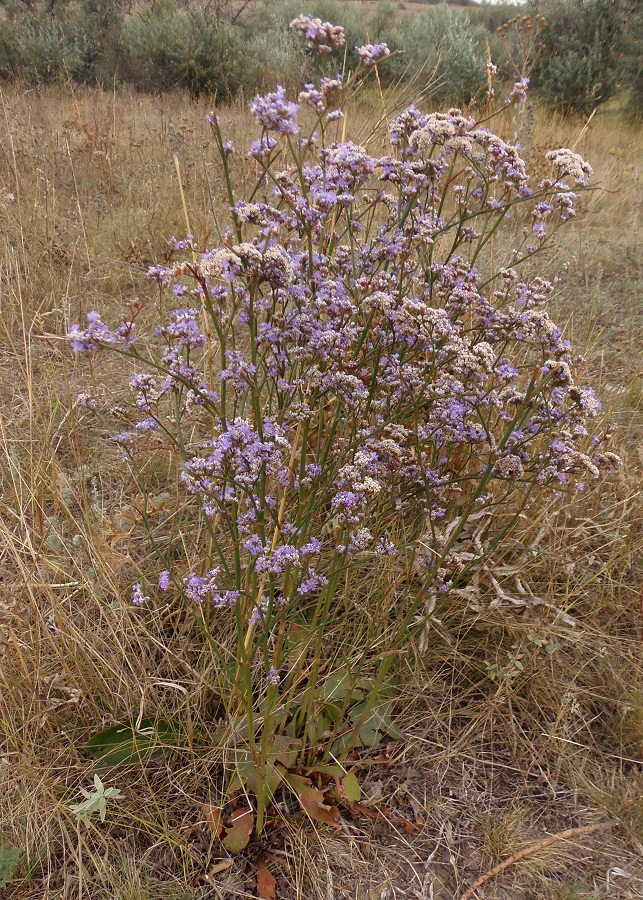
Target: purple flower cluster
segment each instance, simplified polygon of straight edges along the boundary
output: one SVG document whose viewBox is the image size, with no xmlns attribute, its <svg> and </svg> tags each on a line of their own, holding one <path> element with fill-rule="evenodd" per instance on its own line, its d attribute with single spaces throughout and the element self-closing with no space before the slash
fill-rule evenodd
<svg viewBox="0 0 643 900">
<path fill-rule="evenodd" d="M 387 44 L 382 42 L 375 44 L 367 44 L 356 48 L 361 64 L 367 68 L 370 68 L 376 65 L 391 54 L 391 52 Z"/>
<path fill-rule="evenodd" d="M 321 114 L 327 107 L 329 98 L 337 96 L 343 90 L 343 80 L 342 76 L 338 74 L 335 78 L 322 77 L 319 88 L 313 83 L 308 83 L 304 86 L 304 90 L 299 93 L 298 99 L 300 104 L 310 106 Z M 330 115 L 338 111 L 333 111 Z"/>
<path fill-rule="evenodd" d="M 203 577 L 193 574 L 186 576 L 183 580 L 185 594 L 188 600 L 201 605 L 206 599 L 210 600 L 214 608 L 223 609 L 234 606 L 240 600 L 241 592 L 237 590 L 228 590 L 219 586 L 220 567 L 207 571 Z"/>
<path fill-rule="evenodd" d="M 261 436 L 244 418 L 225 423 L 227 428 L 211 439 L 209 454 L 205 457 L 195 456 L 186 463 L 182 479 L 188 491 L 203 497 L 203 509 L 210 516 L 214 516 L 220 507 L 242 502 L 244 496 L 254 503 L 261 504 L 261 499 L 257 493 L 258 484 L 267 476 L 277 475 L 282 477 L 288 473 L 284 465 L 284 455 L 290 448 L 284 429 L 267 418 L 263 420 Z"/>
<path fill-rule="evenodd" d="M 527 91 L 529 86 L 530 80 L 528 76 L 525 76 L 515 83 L 514 84 L 511 90 L 505 99 L 505 104 L 521 103 L 525 101 L 527 96 Z"/>
<path fill-rule="evenodd" d="M 166 297 L 163 319 L 148 341 L 157 374 L 137 374 L 129 381 L 139 422 L 116 440 L 134 454 L 141 433 L 183 458 L 181 484 L 206 519 L 211 548 L 199 572 L 161 571 L 159 590 L 178 586 L 189 601 L 225 609 L 239 605 L 241 620 L 267 632 L 289 609 L 317 601 L 333 588 L 337 571 L 394 556 L 416 560 L 424 591 L 439 593 L 466 576 L 477 554 L 455 556 L 449 537 L 486 507 L 526 503 L 533 491 L 552 497 L 565 488 L 576 490 L 615 465 L 616 456 L 591 442 L 591 422 L 600 406 L 591 389 L 577 381 L 579 369 L 567 339 L 548 314 L 552 285 L 525 266 L 539 245 L 574 213 L 575 197 L 562 178 L 583 187 L 592 171 L 573 151 L 563 149 L 548 155 L 558 178 L 533 185 L 518 148 L 457 110 L 426 114 L 412 106 L 389 123 L 390 148 L 383 157 L 352 141 L 329 142 L 322 127 L 316 139 L 282 143 L 265 133 L 250 147 L 262 170 L 248 200 L 231 201 L 231 228 L 200 256 L 186 243 L 186 261 L 150 272 Z M 281 88 L 250 103 L 263 131 L 296 135 L 298 107 Z M 129 341 L 131 321 L 113 332 L 92 312 L 85 331 L 74 325 L 70 333 L 73 349 L 85 352 Z M 519 218 L 523 233 L 502 266 L 490 271 L 486 248 L 489 238 L 509 215 Z M 343 81 L 329 78 L 305 86 L 298 99 L 322 116 Z M 313 47 L 338 46 L 327 24 L 301 16 L 292 24 Z M 384 44 L 359 48 L 366 69 L 390 54 Z M 146 602 L 142 587 L 135 586 L 134 603 Z"/>
<path fill-rule="evenodd" d="M 297 122 L 298 104 L 287 100 L 284 86 L 277 86 L 276 91 L 262 96 L 257 96 L 250 104 L 250 108 L 262 127 L 269 131 L 273 131 L 279 134 L 296 134 L 300 131 Z"/>
<path fill-rule="evenodd" d="M 206 342 L 206 336 L 201 332 L 197 320 L 199 314 L 197 310 L 187 308 L 174 311 L 170 315 L 170 323 L 166 326 L 158 326 L 157 334 L 165 336 L 170 344 L 177 346 L 189 348 L 196 348 L 204 346 Z M 183 295 L 181 290 L 178 296 Z"/>
<path fill-rule="evenodd" d="M 102 321 L 101 316 L 98 312 L 93 311 L 86 314 L 87 326 L 84 330 L 77 323 L 71 326 L 68 336 L 70 340 L 71 349 L 75 352 L 92 352 L 101 347 L 114 346 L 118 344 L 131 345 L 134 340 L 134 322 L 123 320 L 113 333 Z"/>
<path fill-rule="evenodd" d="M 140 583 L 133 585 L 132 594 L 132 604 L 138 608 L 142 608 L 150 599 L 144 592 L 141 584 Z"/>
</svg>

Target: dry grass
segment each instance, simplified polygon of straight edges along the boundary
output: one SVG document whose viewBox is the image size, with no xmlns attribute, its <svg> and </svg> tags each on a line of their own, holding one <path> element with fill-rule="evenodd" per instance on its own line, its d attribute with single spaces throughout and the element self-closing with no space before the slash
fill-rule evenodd
<svg viewBox="0 0 643 900">
<path fill-rule="evenodd" d="M 105 775 L 123 794 L 103 826 L 79 827 L 69 810 L 93 770 L 82 743 L 96 728 L 132 715 L 175 717 L 211 732 L 214 667 L 203 648 L 186 646 L 187 624 L 178 613 L 165 619 L 131 615 L 128 587 L 146 565 L 146 549 L 137 532 L 132 487 L 105 435 L 121 425 L 122 372 L 115 363 L 73 360 L 60 336 L 90 308 L 119 310 L 129 298 L 150 290 L 144 276 L 147 266 L 165 258 L 167 236 L 186 231 L 173 159 L 178 155 L 194 233 L 211 231 L 224 194 L 204 118 L 206 107 L 177 96 L 158 99 L 118 93 L 10 90 L 2 95 L 0 159 L 0 593 L 0 843 L 27 850 L 11 897 L 80 900 L 253 896 L 255 859 L 262 846 L 275 854 L 279 897 L 457 898 L 480 873 L 546 835 L 614 817 L 618 824 L 611 832 L 559 843 L 540 858 L 528 858 L 482 888 L 479 897 L 639 897 L 643 892 L 643 601 L 641 597 L 643 426 L 643 303 L 640 292 L 640 129 L 607 110 L 596 117 L 576 148 L 592 162 L 600 188 L 543 266 L 558 277 L 557 312 L 588 359 L 588 372 L 616 422 L 626 465 L 614 482 L 580 497 L 555 520 L 526 522 L 523 539 L 538 540 L 520 575 L 544 604 L 516 613 L 487 609 L 482 595 L 477 616 L 455 603 L 401 668 L 400 724 L 407 736 L 365 775 L 366 801 L 383 816 L 350 820 L 339 838 L 287 817 L 247 854 L 205 882 L 202 878 L 223 855 L 202 822 L 201 803 L 221 797 L 221 750 L 180 749 L 170 760 Z M 538 112 L 526 151 L 537 160 L 545 148 L 574 144 L 583 124 Z M 166 483 L 177 475 L 166 466 L 146 473 L 155 494 L 152 524 L 160 536 L 169 513 Z M 73 400 L 90 379 L 105 425 L 98 426 Z M 242 106 L 224 112 L 228 129 L 241 145 L 250 123 Z M 367 107 L 350 121 L 354 129 L 372 110 Z"/>
</svg>

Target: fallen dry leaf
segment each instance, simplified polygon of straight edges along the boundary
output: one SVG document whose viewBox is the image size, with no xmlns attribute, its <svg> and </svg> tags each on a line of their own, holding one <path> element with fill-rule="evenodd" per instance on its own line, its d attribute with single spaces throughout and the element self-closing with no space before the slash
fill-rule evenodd
<svg viewBox="0 0 643 900">
<path fill-rule="evenodd" d="M 269 869 L 265 858 L 261 857 L 258 862 L 257 869 L 257 890 L 258 896 L 264 900 L 276 900 L 276 892 L 277 884 L 275 879 Z"/>
<path fill-rule="evenodd" d="M 195 881 L 196 886 L 205 884 L 203 883 L 211 884 L 215 876 L 225 870 L 233 866 L 234 862 L 232 859 L 224 859 L 212 865 L 206 873 L 198 875 Z"/>
<path fill-rule="evenodd" d="M 226 836 L 223 840 L 224 846 L 232 852 L 238 852 L 246 847 L 248 843 L 254 827 L 254 815 L 252 809 L 245 807 L 236 810 L 231 816 Z"/>
<path fill-rule="evenodd" d="M 219 837 L 222 831 L 222 818 L 223 814 L 221 808 L 205 802 L 202 806 L 202 810 L 205 820 L 207 826 L 215 837 Z"/>
<path fill-rule="evenodd" d="M 207 877 L 208 879 L 217 874 L 229 868 L 233 865 L 234 861 L 231 859 L 224 859 L 215 864 L 208 870 Z"/>
<path fill-rule="evenodd" d="M 314 820 L 321 823 L 330 825 L 336 828 L 340 827 L 339 820 L 341 816 L 337 807 L 317 802 L 311 799 L 308 794 L 303 793 L 298 795 L 299 802 L 306 813 Z"/>
</svg>

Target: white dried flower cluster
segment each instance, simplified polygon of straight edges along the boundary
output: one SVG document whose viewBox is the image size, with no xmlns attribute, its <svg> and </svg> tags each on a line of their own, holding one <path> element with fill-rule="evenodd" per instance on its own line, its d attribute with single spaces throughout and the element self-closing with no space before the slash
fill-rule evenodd
<svg viewBox="0 0 643 900">
<path fill-rule="evenodd" d="M 264 254 L 254 245 L 248 242 L 236 244 L 229 248 L 220 248 L 213 255 L 203 258 L 200 264 L 200 272 L 203 277 L 209 279 L 213 278 L 225 280 L 233 273 L 243 269 L 245 274 L 265 280 L 278 287 L 284 286 L 292 282 L 294 275 L 294 267 L 291 259 L 282 246 L 271 246 Z"/>
<path fill-rule="evenodd" d="M 262 273 L 266 279 L 268 281 L 275 286 L 284 287 L 293 282 L 295 275 L 295 269 L 291 258 L 282 246 L 273 246 L 268 249 L 263 256 Z"/>
<path fill-rule="evenodd" d="M 333 48 L 343 46 L 345 42 L 345 33 L 343 27 L 334 25 L 329 22 L 324 22 L 316 17 L 300 14 L 290 22 L 290 28 L 300 34 L 306 41 L 308 47 L 322 53 L 330 53 Z"/>
<path fill-rule="evenodd" d="M 546 159 L 558 168 L 560 176 L 572 178 L 577 185 L 587 185 L 593 172 L 592 168 L 588 163 L 584 161 L 580 155 L 567 148 L 562 148 L 546 152 Z"/>
<path fill-rule="evenodd" d="M 600 402 L 591 389 L 586 388 L 576 385 L 572 385 L 569 390 L 569 397 L 583 409 L 589 416 L 594 417 L 600 412 L 601 408 Z"/>
<path fill-rule="evenodd" d="M 427 153 L 435 144 L 444 144 L 457 136 L 462 137 L 474 122 L 465 117 L 457 110 L 452 110 L 447 113 L 436 112 L 428 115 L 425 125 L 412 133 L 411 140 L 411 145 L 421 153 Z"/>
<path fill-rule="evenodd" d="M 501 477 L 511 480 L 517 480 L 523 477 L 524 473 L 524 467 L 520 459 L 517 455 L 511 454 L 497 460 L 494 466 L 495 473 Z"/>
<path fill-rule="evenodd" d="M 267 216 L 262 208 L 259 204 L 251 203 L 238 203 L 234 209 L 234 212 L 239 221 L 244 224 L 250 223 L 263 226 L 267 223 Z"/>
<path fill-rule="evenodd" d="M 199 267 L 201 276 L 206 279 L 219 278 L 223 278 L 225 270 L 233 263 L 237 261 L 232 251 L 226 248 L 219 248 L 212 254 L 202 259 Z"/>
<path fill-rule="evenodd" d="M 404 455 L 404 451 L 400 445 L 396 441 L 391 438 L 385 438 L 380 441 L 380 446 L 383 452 L 387 453 L 392 457 L 400 461 Z"/>
<path fill-rule="evenodd" d="M 573 385 L 573 375 L 569 363 L 563 360 L 549 359 L 543 364 L 543 373 L 552 373 L 557 382 L 569 385 Z"/>
<path fill-rule="evenodd" d="M 496 363 L 496 354 L 492 345 L 485 341 L 479 341 L 473 349 L 478 359 L 481 370 L 485 371 L 489 373 L 492 372 Z"/>
<path fill-rule="evenodd" d="M 428 340 L 433 338 L 440 339 L 449 339 L 453 335 L 448 314 L 445 310 L 431 307 L 421 300 L 406 298 L 396 315 L 398 330 L 401 337 L 407 337 L 411 340 L 418 335 L 423 339 Z"/>
<path fill-rule="evenodd" d="M 233 245 L 232 252 L 235 256 L 245 264 L 247 270 L 251 272 L 258 271 L 263 259 L 261 251 L 252 243 L 247 242 Z"/>
<path fill-rule="evenodd" d="M 360 494 L 375 496 L 381 492 L 382 486 L 376 479 L 369 475 L 364 475 L 364 467 L 370 462 L 368 455 L 358 451 L 355 455 L 355 460 L 353 464 L 349 464 L 344 466 L 339 470 L 337 478 L 338 482 L 350 486 L 350 489 Z"/>
<path fill-rule="evenodd" d="M 353 553 L 362 552 L 369 550 L 373 540 L 372 532 L 367 528 L 360 528 L 352 532 L 350 548 L 353 552 Z"/>
</svg>

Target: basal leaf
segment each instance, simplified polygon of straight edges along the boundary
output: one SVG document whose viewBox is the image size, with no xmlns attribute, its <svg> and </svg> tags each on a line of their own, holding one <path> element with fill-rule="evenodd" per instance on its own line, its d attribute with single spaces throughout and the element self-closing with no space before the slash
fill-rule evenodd
<svg viewBox="0 0 643 900">
<path fill-rule="evenodd" d="M 359 802 L 361 798 L 361 790 L 359 782 L 354 772 L 348 772 L 342 780 L 342 785 L 345 799 L 351 802 Z"/>
<path fill-rule="evenodd" d="M 151 719 L 144 719 L 139 724 L 132 722 L 115 725 L 93 736 L 85 745 L 87 750 L 105 766 L 113 766 L 157 759 L 170 749 L 176 747 L 182 740 L 180 727 L 174 723 Z"/>
<path fill-rule="evenodd" d="M 329 678 L 322 687 L 319 695 L 322 700 L 342 700 L 351 692 L 352 686 L 352 680 L 350 674 L 346 672 L 338 672 Z"/>
<path fill-rule="evenodd" d="M 382 734 L 369 725 L 366 725 L 359 729 L 359 740 L 365 747 L 372 748 L 377 747 L 381 742 L 382 738 Z"/>
<path fill-rule="evenodd" d="M 286 735 L 276 735 L 273 740 L 272 746 L 271 757 L 277 760 L 287 768 L 293 767 L 297 759 L 298 749 L 301 745 L 301 741 L 290 737 Z"/>
<path fill-rule="evenodd" d="M 309 770 L 314 774 L 322 774 L 330 775 L 335 778 L 341 778 L 344 774 L 345 771 L 343 767 L 335 764 L 327 764 L 323 765 L 315 765 Z"/>
<path fill-rule="evenodd" d="M 230 823 L 228 827 L 226 835 L 223 840 L 223 845 L 232 852 L 239 852 L 247 846 L 254 827 L 254 815 L 252 809 L 246 807 L 235 810 L 230 818 Z"/>
<path fill-rule="evenodd" d="M 258 771 L 248 748 L 239 754 L 236 761 L 236 770 L 231 779 L 228 790 L 232 794 L 244 787 L 251 793 L 258 795 L 261 788 L 265 802 L 271 799 L 281 782 L 285 770 L 276 761 L 276 754 L 271 754 L 265 761 L 262 768 Z"/>
<path fill-rule="evenodd" d="M 370 732 L 380 732 L 380 738 L 387 735 L 398 739 L 402 739 L 402 734 L 392 721 L 391 715 L 394 700 L 384 700 L 376 703 L 368 713 L 360 725 L 360 736 L 367 746 L 375 746 L 376 742 Z M 368 701 L 357 705 L 351 711 L 351 719 L 356 725 L 361 719 L 368 707 Z"/>
</svg>

